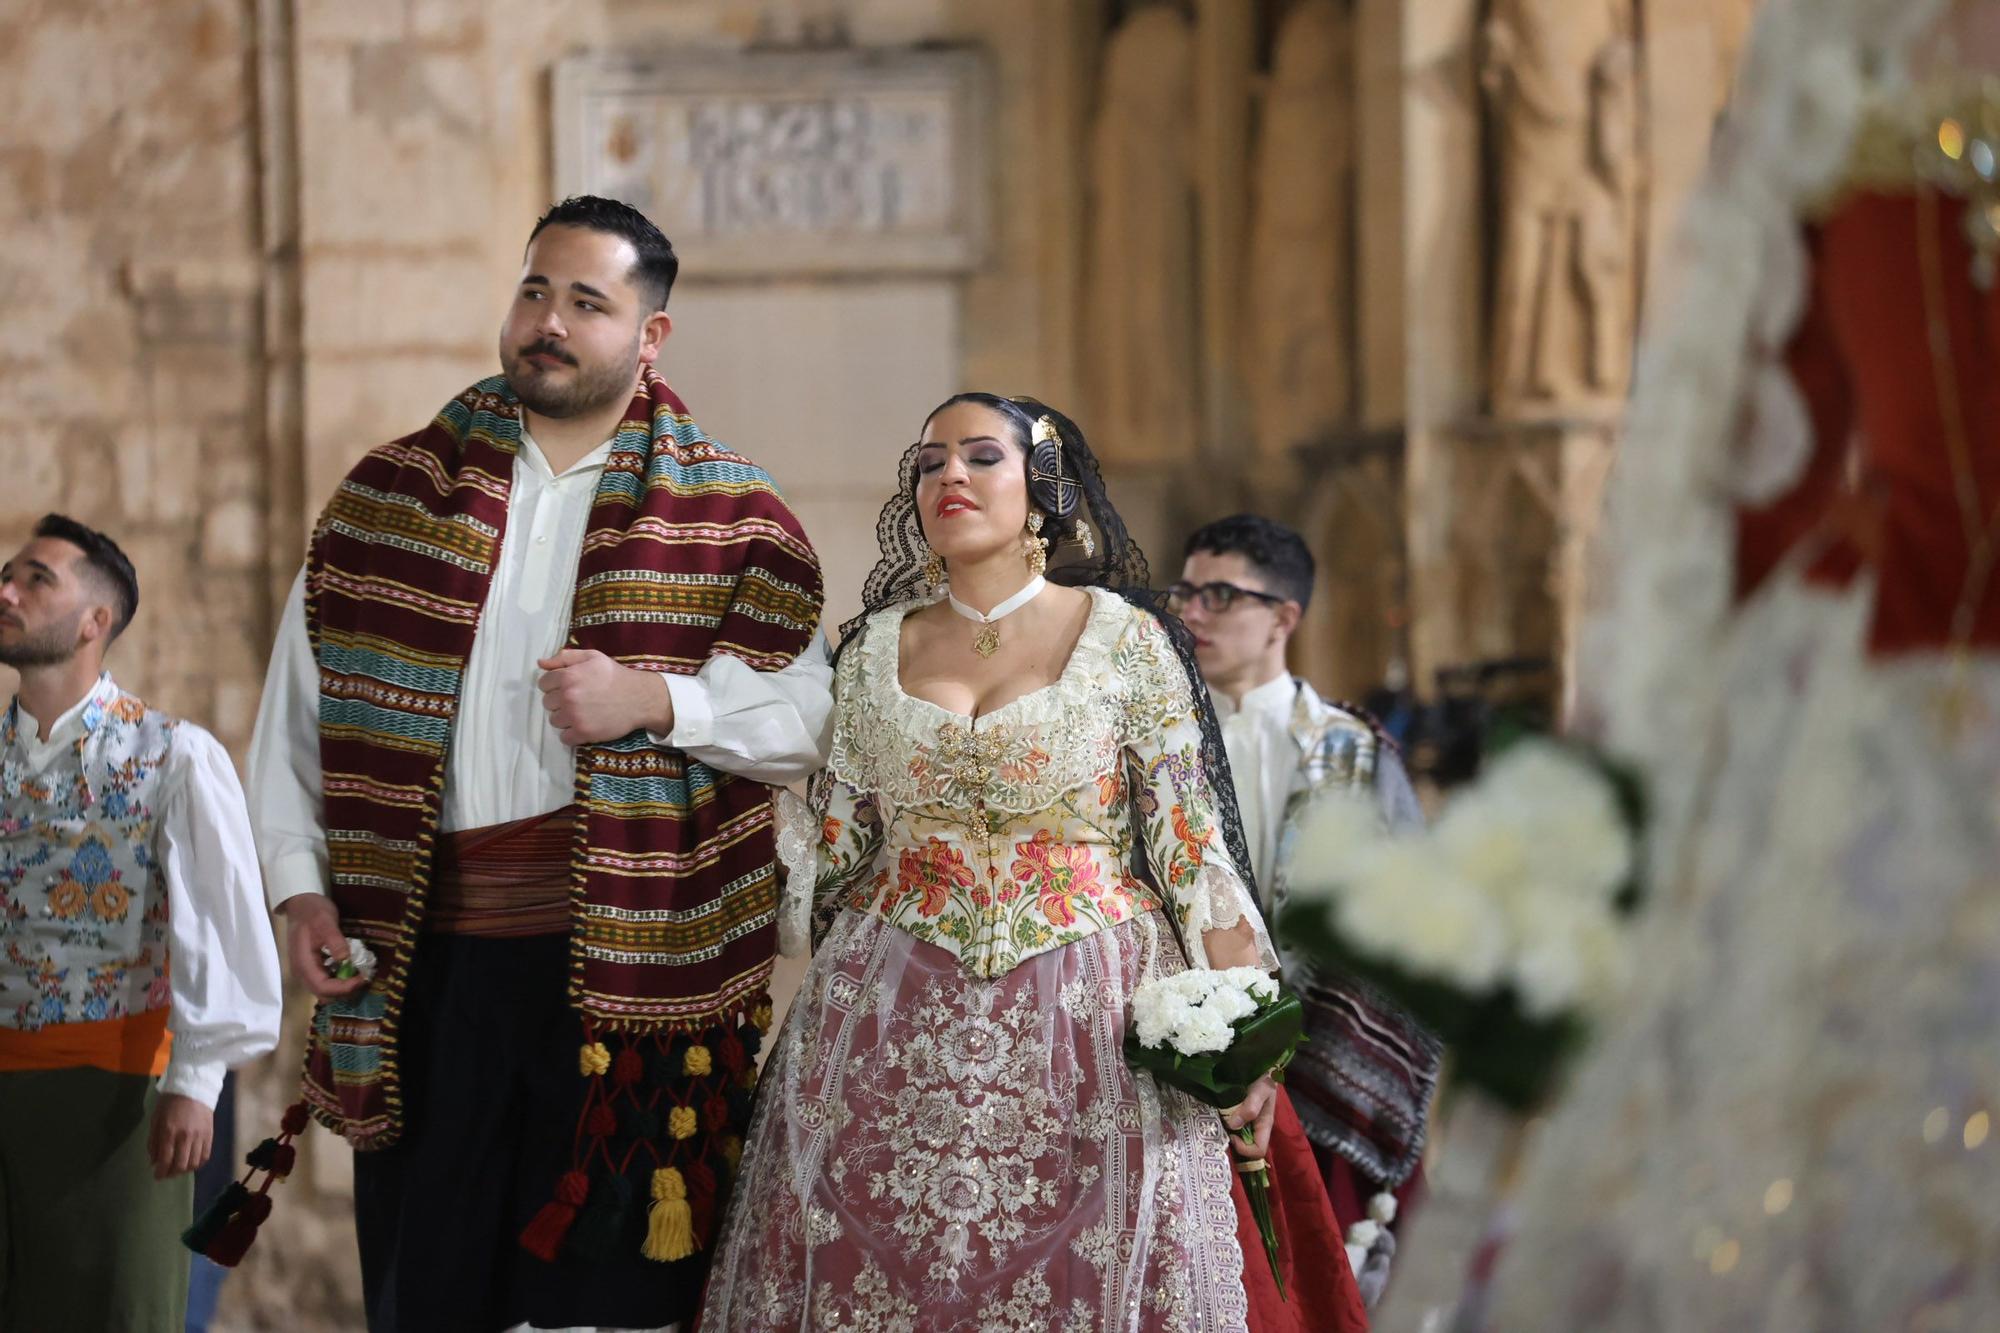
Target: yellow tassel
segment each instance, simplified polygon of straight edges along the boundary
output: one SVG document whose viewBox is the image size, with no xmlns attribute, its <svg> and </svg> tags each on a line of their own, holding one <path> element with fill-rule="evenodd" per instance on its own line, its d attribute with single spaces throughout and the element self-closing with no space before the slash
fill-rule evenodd
<svg viewBox="0 0 2000 1333">
<path fill-rule="evenodd" d="M 704 1077 L 710 1074 L 712 1069 L 712 1056 L 710 1050 L 704 1045 L 694 1045 L 689 1047 L 684 1056 L 684 1074 L 691 1077 Z"/>
<path fill-rule="evenodd" d="M 759 1031 L 768 1032 L 773 1021 L 773 1008 L 769 1003 L 758 1005 L 751 1013 L 751 1022 Z"/>
<path fill-rule="evenodd" d="M 611 1063 L 611 1057 L 607 1047 L 601 1042 L 592 1042 L 580 1047 L 579 1064 L 580 1073 L 586 1077 L 601 1076 L 609 1070 Z"/>
<path fill-rule="evenodd" d="M 675 1107 L 670 1111 L 669 1132 L 673 1138 L 679 1140 L 690 1138 L 696 1133 L 698 1125 L 696 1112 L 690 1107 Z"/>
<path fill-rule="evenodd" d="M 667 1167 L 654 1170 L 651 1179 L 651 1194 L 653 1201 L 649 1213 L 648 1235 L 641 1251 L 645 1258 L 659 1262 L 673 1262 L 688 1257 L 695 1249 L 691 1212 L 684 1179 L 676 1168 Z"/>
</svg>

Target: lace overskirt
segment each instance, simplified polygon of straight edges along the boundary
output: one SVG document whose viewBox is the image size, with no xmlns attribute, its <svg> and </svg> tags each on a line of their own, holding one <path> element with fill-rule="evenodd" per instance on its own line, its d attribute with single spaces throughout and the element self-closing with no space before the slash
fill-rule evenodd
<svg viewBox="0 0 2000 1333">
<path fill-rule="evenodd" d="M 1242 1331 L 1247 1312 L 1230 1190 L 1229 1152 L 1217 1113 L 1130 1070 L 1122 1051 L 1130 995 L 1142 976 L 1182 966 L 1170 934 L 1154 912 L 1029 959 L 998 978 L 980 979 L 947 952 L 862 912 L 840 914 L 812 966 L 772 1054 L 709 1290 L 704 1330 L 849 1329 L 902 1333 Z"/>
</svg>

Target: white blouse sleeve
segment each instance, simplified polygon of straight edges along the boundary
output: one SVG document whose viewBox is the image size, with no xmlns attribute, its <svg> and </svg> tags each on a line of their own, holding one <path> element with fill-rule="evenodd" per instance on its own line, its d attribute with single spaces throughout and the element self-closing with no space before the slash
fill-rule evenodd
<svg viewBox="0 0 2000 1333">
<path fill-rule="evenodd" d="M 832 669 L 824 637 L 817 634 L 806 651 L 779 672 L 759 672 L 732 656 L 714 656 L 693 676 L 670 675 L 665 678 L 674 706 L 674 727 L 668 735 L 649 733 L 655 744 L 677 748 L 696 761 L 728 773 L 778 787 L 805 780 L 824 764 L 830 742 Z"/>
<path fill-rule="evenodd" d="M 319 744 L 319 675 L 307 628 L 304 602 L 306 577 L 302 568 L 290 591 L 282 613 L 248 757 L 249 812 L 270 905 L 274 908 L 297 893 L 326 893 L 329 882 L 327 841 L 323 821 L 323 783 Z"/>
<path fill-rule="evenodd" d="M 192 724 L 180 723 L 170 756 L 155 848 L 168 893 L 171 1057 L 160 1088 L 214 1106 L 227 1070 L 274 1050 L 278 1039 L 282 991 L 276 946 L 266 906 L 242 788 L 227 754 L 212 736 Z"/>
</svg>

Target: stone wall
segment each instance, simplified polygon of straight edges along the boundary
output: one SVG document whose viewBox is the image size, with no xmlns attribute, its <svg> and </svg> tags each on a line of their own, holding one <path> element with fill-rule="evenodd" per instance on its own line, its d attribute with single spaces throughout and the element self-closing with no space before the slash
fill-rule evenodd
<svg viewBox="0 0 2000 1333">
<path fill-rule="evenodd" d="M 195 0 L 170 6 L 106 0 L 8 7 L 0 31 L 0 223 L 10 236 L 0 261 L 8 318 L 0 332 L 0 412 L 10 424 L 0 439 L 0 542 L 10 555 L 41 514 L 57 509 L 111 533 L 132 556 L 141 580 L 141 611 L 109 659 L 120 681 L 162 707 L 202 722 L 239 753 L 253 722 L 267 629 L 261 279 L 257 202 L 257 116 L 248 0 Z M 13 673 L 0 671 L 0 689 L 11 695 Z"/>
</svg>

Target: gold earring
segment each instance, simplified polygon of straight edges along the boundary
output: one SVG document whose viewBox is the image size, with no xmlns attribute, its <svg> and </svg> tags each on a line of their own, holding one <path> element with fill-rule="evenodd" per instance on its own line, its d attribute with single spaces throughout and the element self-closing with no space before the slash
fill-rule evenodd
<svg viewBox="0 0 2000 1333">
<path fill-rule="evenodd" d="M 1081 545 L 1084 557 L 1088 559 L 1094 557 L 1095 547 L 1093 534 L 1084 519 L 1080 517 L 1075 522 L 1075 540 Z"/>
<path fill-rule="evenodd" d="M 1043 522 L 1043 516 L 1038 512 L 1031 512 L 1023 539 L 1025 556 L 1032 576 L 1040 576 L 1045 573 L 1047 565 L 1047 550 L 1039 535 Z"/>
<path fill-rule="evenodd" d="M 930 550 L 923 566 L 923 575 L 926 582 L 933 591 L 941 589 L 947 584 L 947 572 L 943 558 L 934 550 Z"/>
</svg>

